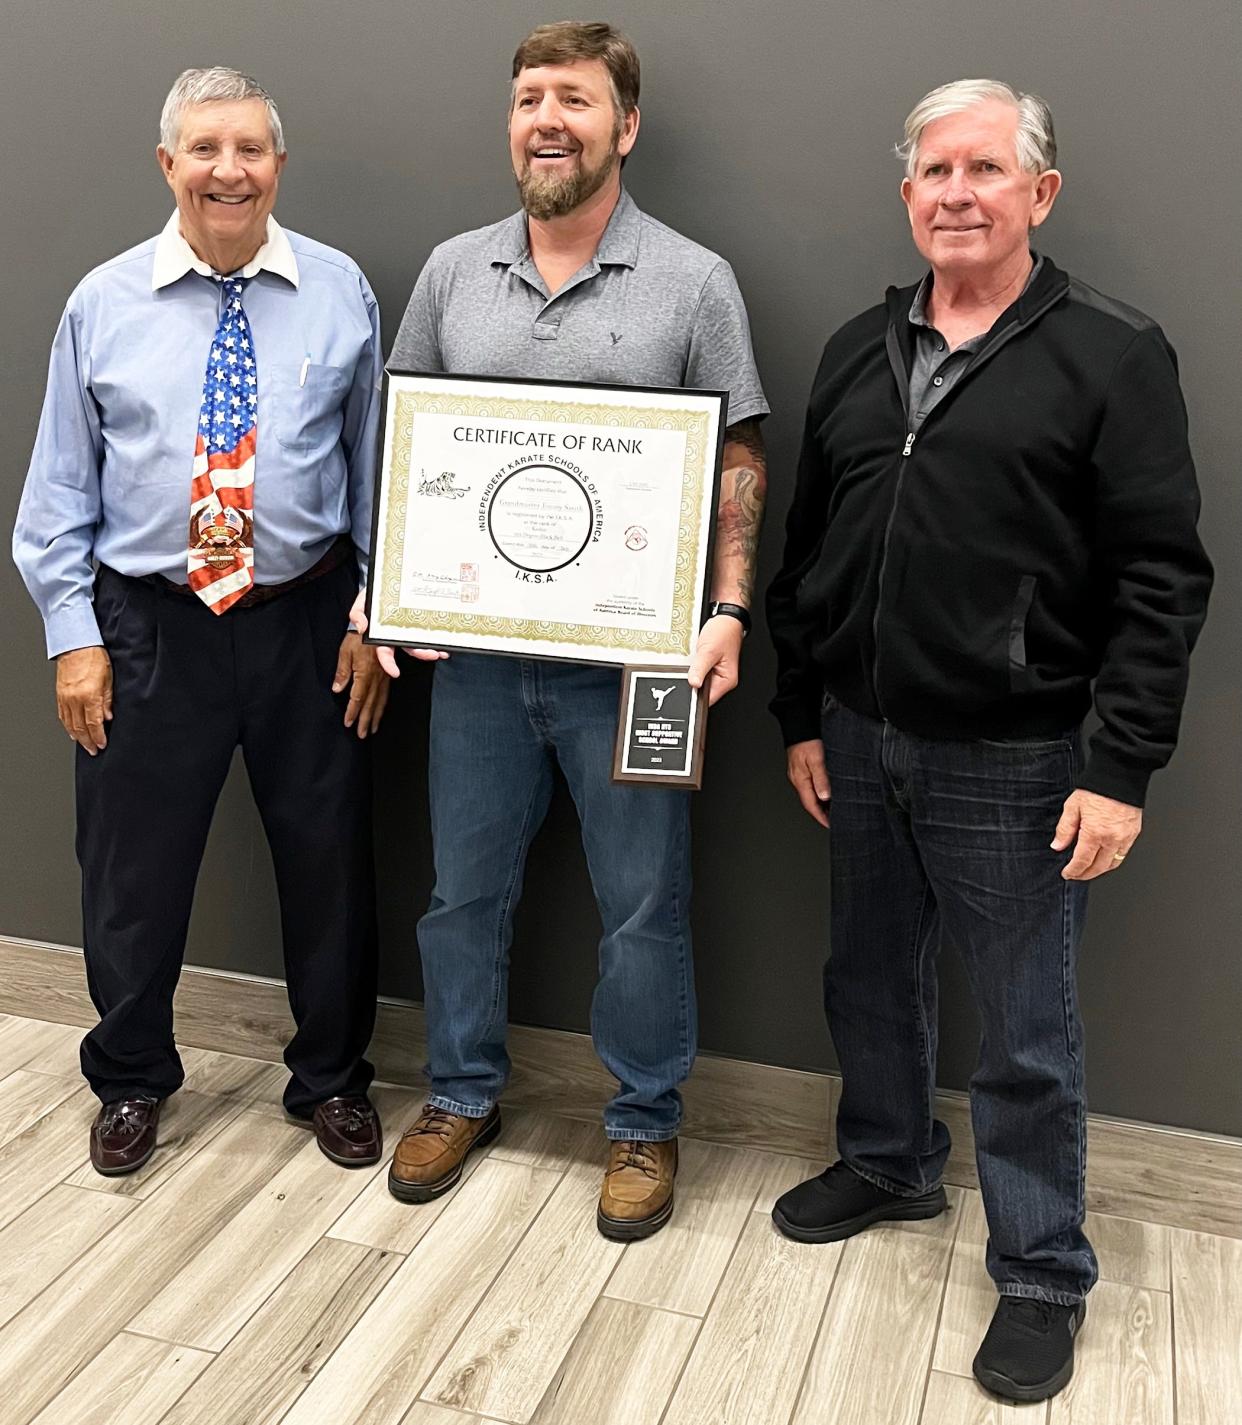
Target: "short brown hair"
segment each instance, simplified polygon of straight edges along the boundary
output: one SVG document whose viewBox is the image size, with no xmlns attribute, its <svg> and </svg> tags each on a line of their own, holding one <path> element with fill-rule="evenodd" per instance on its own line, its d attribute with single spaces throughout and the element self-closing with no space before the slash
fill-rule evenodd
<svg viewBox="0 0 1242 1425">
<path fill-rule="evenodd" d="M 561 21 L 540 26 L 527 35 L 518 46 L 513 59 L 512 78 L 516 80 L 521 71 L 528 68 L 565 64 L 581 60 L 601 60 L 608 72 L 619 119 L 637 108 L 640 89 L 640 68 L 637 53 L 628 38 L 606 22 Z"/>
</svg>

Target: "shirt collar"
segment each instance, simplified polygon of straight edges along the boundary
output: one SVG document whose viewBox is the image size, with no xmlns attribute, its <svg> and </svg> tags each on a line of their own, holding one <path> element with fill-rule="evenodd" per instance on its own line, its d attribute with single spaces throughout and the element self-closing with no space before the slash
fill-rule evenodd
<svg viewBox="0 0 1242 1425">
<path fill-rule="evenodd" d="M 642 215 L 637 205 L 623 187 L 602 236 L 594 258 L 598 265 L 620 265 L 632 268 L 637 264 Z M 529 257 L 529 241 L 525 211 L 519 211 L 498 225 L 488 261 L 491 265 L 501 263 L 513 266 Z"/>
<path fill-rule="evenodd" d="M 601 264 L 620 265 L 632 268 L 637 264 L 642 215 L 636 204 L 623 187 L 618 202 L 611 215 L 596 254 L 596 260 Z"/>
<path fill-rule="evenodd" d="M 908 318 L 911 324 L 928 328 L 931 324 L 926 317 L 926 307 L 933 280 L 930 270 L 920 282 L 910 307 Z"/>
<path fill-rule="evenodd" d="M 174 210 L 156 242 L 152 275 L 152 292 L 176 282 L 190 270 L 209 277 L 216 275 L 210 267 L 198 257 L 181 234 L 178 211 Z M 268 215 L 265 240 L 253 258 L 241 270 L 241 277 L 250 278 L 263 269 L 283 278 L 297 289 L 299 274 L 295 256 L 286 234 L 273 217 Z"/>
<path fill-rule="evenodd" d="M 926 315 L 926 305 L 933 286 L 933 274 L 929 271 L 921 281 L 915 293 L 909 312 L 909 320 L 913 325 L 929 328 L 933 327 Z M 1042 255 L 1032 254 L 1034 261 L 1021 295 L 1026 294 L 1042 268 L 1044 260 Z"/>
</svg>

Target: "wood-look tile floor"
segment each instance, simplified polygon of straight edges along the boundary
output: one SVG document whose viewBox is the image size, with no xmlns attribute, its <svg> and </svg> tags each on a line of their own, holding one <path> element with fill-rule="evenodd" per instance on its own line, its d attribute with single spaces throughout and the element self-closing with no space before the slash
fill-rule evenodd
<svg viewBox="0 0 1242 1425">
<path fill-rule="evenodd" d="M 1050 1404 L 1012 1408 L 986 1396 L 969 1371 L 995 1298 L 982 1264 L 986 1228 L 977 1192 L 951 1188 L 951 1210 L 936 1221 L 879 1227 L 841 1245 L 799 1246 L 776 1234 L 768 1215 L 774 1196 L 823 1164 L 683 1139 L 676 1218 L 654 1239 L 622 1247 L 597 1235 L 593 1216 L 604 1150 L 600 1131 L 531 1111 L 508 1113 L 504 1132 L 450 1195 L 423 1207 L 401 1206 L 386 1193 L 385 1169 L 336 1169 L 278 1109 L 284 1070 L 270 1063 L 186 1049 L 187 1087 L 166 1106 L 156 1158 L 136 1176 L 103 1180 L 87 1164 L 87 1128 L 96 1105 L 76 1074 L 77 1028 L 0 1016 L 0 1420 L 5 1425 L 574 1425 L 1237 1425 L 1242 1419 L 1242 1241 L 1105 1215 L 1088 1219 L 1101 1264 L 1071 1386 Z M 379 1086 L 374 1093 L 390 1147 L 422 1099 L 415 1090 Z"/>
</svg>

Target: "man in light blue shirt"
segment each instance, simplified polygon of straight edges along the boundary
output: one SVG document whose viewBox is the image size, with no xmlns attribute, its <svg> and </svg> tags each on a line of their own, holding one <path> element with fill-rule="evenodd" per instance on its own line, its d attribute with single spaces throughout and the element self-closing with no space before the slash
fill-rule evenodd
<svg viewBox="0 0 1242 1425">
<path fill-rule="evenodd" d="M 105 1175 L 136 1170 L 154 1151 L 160 1104 L 184 1078 L 173 1038 L 172 1003 L 199 865 L 214 806 L 236 746 L 241 746 L 272 849 L 281 903 L 285 961 L 297 1031 L 288 1048 L 287 1114 L 314 1127 L 323 1151 L 344 1165 L 379 1160 L 380 1128 L 366 1096 L 373 1070 L 363 1057 L 373 1025 L 376 965 L 366 737 L 382 717 L 388 687 L 371 650 L 347 626 L 347 610 L 366 569 L 381 366 L 378 306 L 363 274 L 348 256 L 281 228 L 271 215 L 286 154 L 278 111 L 261 87 L 233 69 L 186 70 L 165 103 L 158 156 L 178 206 L 162 233 L 92 271 L 71 295 L 53 345 L 45 404 L 14 536 L 14 557 L 44 620 L 61 721 L 78 746 L 76 781 L 87 979 L 101 1021 L 82 1042 L 82 1069 L 103 1105 L 91 1131 L 91 1161 Z M 223 927 L 244 910 L 239 878 L 204 887 Z M 215 422 L 233 440 L 195 440 Z"/>
</svg>

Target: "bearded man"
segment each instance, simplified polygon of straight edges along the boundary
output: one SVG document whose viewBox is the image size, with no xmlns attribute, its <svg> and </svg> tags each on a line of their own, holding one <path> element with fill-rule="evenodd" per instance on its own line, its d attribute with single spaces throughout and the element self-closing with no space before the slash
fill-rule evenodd
<svg viewBox="0 0 1242 1425">
<path fill-rule="evenodd" d="M 603 1116 L 611 1150 L 596 1222 L 603 1235 L 620 1240 L 650 1235 L 672 1215 L 681 1084 L 694 1062 L 697 1024 L 690 950 L 689 803 L 685 791 L 609 783 L 620 674 L 614 668 L 457 653 L 435 669 L 429 783 L 437 878 L 430 907 L 419 926 L 429 1038 L 430 1100 L 396 1151 L 388 1184 L 402 1201 L 428 1202 L 458 1182 L 467 1153 L 496 1137 L 509 1062 L 505 1047 L 508 953 L 527 849 L 546 812 L 558 762 L 574 797 L 604 932 L 591 1022 L 595 1047 L 619 1085 Z M 747 315 L 728 263 L 645 215 L 623 189 L 619 172 L 639 133 L 639 61 L 629 41 L 606 24 L 566 22 L 535 29 L 515 52 L 508 133 L 523 211 L 438 246 L 418 280 L 390 359 L 394 370 L 723 390 L 729 395 L 711 615 L 701 631 L 691 682 L 709 681 L 712 702 L 734 686 L 750 602 L 765 475 L 757 419 L 768 411 L 752 357 Z"/>
</svg>

